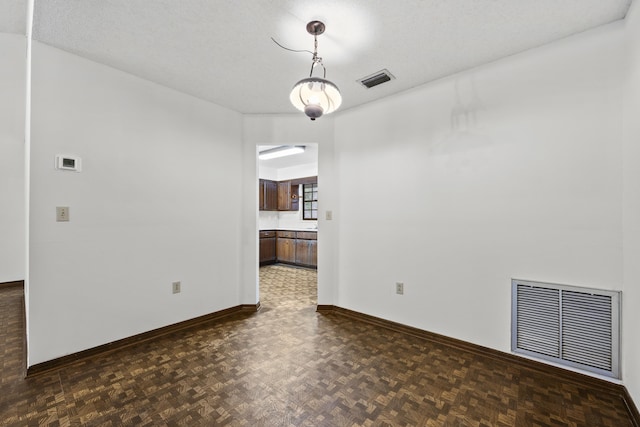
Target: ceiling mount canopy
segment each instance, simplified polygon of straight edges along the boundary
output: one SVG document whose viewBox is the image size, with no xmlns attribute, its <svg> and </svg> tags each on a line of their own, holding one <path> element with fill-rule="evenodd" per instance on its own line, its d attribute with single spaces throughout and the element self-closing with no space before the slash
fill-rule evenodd
<svg viewBox="0 0 640 427">
<path fill-rule="evenodd" d="M 311 21 L 307 24 L 306 28 L 308 33 L 312 35 L 317 36 L 323 34 L 326 28 L 325 24 L 323 22 L 319 21 Z"/>
<path fill-rule="evenodd" d="M 325 30 L 325 24 L 319 21 L 312 21 L 307 24 L 306 28 L 308 33 L 314 36 L 314 48 L 310 73 L 309 77 L 301 80 L 296 83 L 293 88 L 290 95 L 290 99 L 293 105 L 298 109 L 303 112 L 312 120 L 335 111 L 339 108 L 342 102 L 342 98 L 338 87 L 332 82 L 326 79 L 326 69 L 322 62 L 322 58 L 318 56 L 317 51 L 318 43 L 317 36 L 323 34 Z M 318 66 L 321 66 L 323 70 L 322 78 L 313 76 L 314 69 Z"/>
</svg>

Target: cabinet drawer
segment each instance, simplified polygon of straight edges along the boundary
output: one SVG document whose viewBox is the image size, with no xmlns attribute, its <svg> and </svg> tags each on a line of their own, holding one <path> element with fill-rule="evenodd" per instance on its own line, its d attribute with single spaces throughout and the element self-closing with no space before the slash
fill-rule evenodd
<svg viewBox="0 0 640 427">
<path fill-rule="evenodd" d="M 274 231 L 260 231 L 259 233 L 259 237 L 262 238 L 269 238 L 276 237 L 276 232 Z"/>
<path fill-rule="evenodd" d="M 277 237 L 282 238 L 296 238 L 296 232 L 292 231 L 283 231 L 279 230 L 278 232 L 277 230 Z"/>
<path fill-rule="evenodd" d="M 298 232 L 297 231 L 296 236 L 298 239 L 309 240 L 317 240 L 317 232 Z"/>
</svg>

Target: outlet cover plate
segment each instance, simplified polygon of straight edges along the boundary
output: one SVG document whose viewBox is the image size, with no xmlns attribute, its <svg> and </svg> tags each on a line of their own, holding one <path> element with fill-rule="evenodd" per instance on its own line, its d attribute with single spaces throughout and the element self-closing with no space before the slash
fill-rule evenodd
<svg viewBox="0 0 640 427">
<path fill-rule="evenodd" d="M 69 220 L 69 207 L 65 207 L 60 206 L 56 207 L 56 221 L 59 222 L 68 222 Z"/>
</svg>

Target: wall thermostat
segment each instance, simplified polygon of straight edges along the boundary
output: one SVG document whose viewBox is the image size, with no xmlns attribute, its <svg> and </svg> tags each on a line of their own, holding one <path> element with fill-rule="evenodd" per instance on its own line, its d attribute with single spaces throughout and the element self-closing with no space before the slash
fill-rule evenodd
<svg viewBox="0 0 640 427">
<path fill-rule="evenodd" d="M 61 155 L 57 155 L 56 158 L 55 165 L 56 169 L 63 170 L 67 170 L 71 171 L 80 172 L 81 170 L 81 158 L 76 156 Z"/>
</svg>

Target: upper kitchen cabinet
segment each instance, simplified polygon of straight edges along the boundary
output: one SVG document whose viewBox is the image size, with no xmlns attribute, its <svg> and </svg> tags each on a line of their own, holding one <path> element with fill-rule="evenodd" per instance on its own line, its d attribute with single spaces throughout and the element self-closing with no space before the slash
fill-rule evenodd
<svg viewBox="0 0 640 427">
<path fill-rule="evenodd" d="M 279 181 L 278 184 L 278 211 L 298 211 L 299 207 L 298 198 L 298 192 L 299 186 L 294 184 L 290 181 Z"/>
<path fill-rule="evenodd" d="M 278 198 L 278 210 L 282 211 L 286 211 L 290 209 L 291 205 L 291 181 L 279 181 L 278 184 L 278 188 L 277 192 Z"/>
<path fill-rule="evenodd" d="M 269 180 L 259 179 L 259 210 L 266 211 L 278 211 L 278 182 Z"/>
<path fill-rule="evenodd" d="M 283 181 L 275 181 L 263 179 L 259 179 L 259 210 L 264 211 L 298 211 L 300 207 L 299 193 L 301 186 L 306 187 L 310 185 L 315 185 L 315 193 L 310 194 L 315 197 L 314 209 L 317 209 L 317 177 L 309 177 Z M 305 217 L 305 219 L 317 219 L 317 217 Z"/>
</svg>

